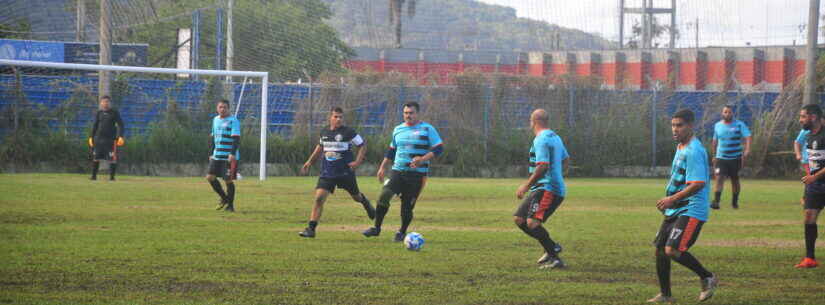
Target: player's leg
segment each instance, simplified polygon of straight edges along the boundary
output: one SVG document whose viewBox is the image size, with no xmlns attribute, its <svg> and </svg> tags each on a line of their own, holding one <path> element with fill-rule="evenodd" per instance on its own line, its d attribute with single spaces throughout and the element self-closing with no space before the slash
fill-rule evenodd
<svg viewBox="0 0 825 305">
<path fill-rule="evenodd" d="M 315 238 L 315 231 L 322 214 L 324 204 L 329 195 L 335 191 L 335 183 L 333 179 L 320 177 L 316 185 L 313 206 L 308 224 L 304 231 L 300 232 L 298 236 L 310 238 Z"/>
<path fill-rule="evenodd" d="M 815 256 L 815 246 L 818 235 L 818 231 L 817 224 L 818 216 L 825 204 L 825 196 L 813 194 L 805 194 L 804 221 L 805 242 L 806 254 L 804 260 L 795 266 L 798 268 L 811 268 L 819 266 Z"/>
<path fill-rule="evenodd" d="M 717 159 L 717 166 L 715 170 L 716 176 L 716 180 L 714 194 L 714 199 L 711 204 L 711 208 L 715 209 L 719 209 L 719 203 L 721 198 L 721 194 L 723 190 L 725 180 L 728 175 L 727 168 L 727 164 L 726 160 L 722 159 Z"/>
<path fill-rule="evenodd" d="M 110 143 L 104 139 L 96 138 L 94 139 L 93 156 L 92 173 L 91 180 L 96 180 L 100 165 L 100 161 L 109 159 L 109 155 L 111 148 L 111 143 Z"/>
<path fill-rule="evenodd" d="M 110 168 L 110 181 L 114 181 L 115 179 L 116 172 L 118 163 L 118 154 L 117 147 L 116 143 L 113 143 L 109 158 L 110 162 L 109 166 Z"/>
<path fill-rule="evenodd" d="M 389 209 L 391 198 L 401 191 L 402 182 L 398 171 L 391 171 L 390 178 L 386 181 L 378 198 L 374 222 L 374 226 L 361 233 L 365 236 L 370 237 L 380 235 L 383 220 Z"/>
<path fill-rule="evenodd" d="M 224 191 L 220 183 L 216 178 L 221 174 L 224 169 L 223 162 L 226 161 L 216 160 L 210 160 L 209 165 L 208 172 L 206 176 L 206 179 L 211 186 L 214 191 L 219 195 L 220 199 L 217 209 L 220 210 L 224 208 L 228 203 L 227 199 L 227 195 Z"/>
<path fill-rule="evenodd" d="M 545 250 L 545 254 L 540 261 L 545 260 L 544 264 L 541 268 L 559 268 L 564 267 L 564 262 L 557 256 L 560 251 L 560 246 L 550 236 L 548 231 L 542 224 L 550 218 L 563 201 L 564 198 L 556 195 L 552 192 L 548 191 L 541 191 L 539 198 L 539 202 L 537 210 L 527 220 L 527 227 Z"/>
<path fill-rule="evenodd" d="M 92 162 L 92 171 L 91 175 L 90 180 L 96 180 L 97 178 L 97 174 L 99 170 L 100 164 L 100 160 L 98 159 L 94 159 Z"/>
<path fill-rule="evenodd" d="M 235 160 L 231 162 L 227 161 L 225 163 L 228 167 L 227 171 L 223 171 L 224 175 L 223 177 L 226 185 L 227 191 L 226 197 L 227 205 L 225 210 L 230 212 L 234 212 L 235 208 L 234 204 L 236 189 L 235 181 L 237 176 L 238 166 L 238 162 L 239 161 Z"/>
<path fill-rule="evenodd" d="M 401 202 L 400 217 L 401 215 L 401 227 L 394 237 L 394 241 L 399 242 L 403 241 L 405 234 L 414 217 L 414 208 L 424 183 L 425 177 L 410 177 L 405 179 L 404 186 L 400 196 Z"/>
<path fill-rule="evenodd" d="M 361 204 L 368 216 L 371 220 L 375 218 L 375 210 L 371 203 L 358 187 L 357 181 L 355 175 L 350 175 L 338 179 L 337 185 L 342 188 L 346 190 L 350 195 L 353 200 Z"/>
<path fill-rule="evenodd" d="M 741 188 L 740 181 L 739 173 L 741 166 L 742 159 L 737 159 L 732 162 L 731 167 L 732 167 L 729 174 L 731 181 L 732 199 L 731 203 L 733 209 L 738 209 L 738 201 Z"/>
<path fill-rule="evenodd" d="M 661 225 L 657 233 L 653 243 L 656 248 L 655 255 L 657 277 L 660 288 L 660 293 L 647 301 L 651 303 L 670 302 L 674 302 L 671 290 L 671 259 L 665 252 L 665 246 L 674 224 L 674 219 L 668 219 L 666 218 Z"/>
<path fill-rule="evenodd" d="M 704 222 L 692 217 L 684 216 L 680 216 L 676 221 L 665 246 L 665 254 L 678 263 L 691 270 L 699 276 L 701 284 L 701 290 L 699 298 L 700 302 L 706 300 L 713 296 L 715 289 L 718 284 L 718 278 L 706 269 L 688 250 L 694 244 L 698 237 Z"/>
</svg>

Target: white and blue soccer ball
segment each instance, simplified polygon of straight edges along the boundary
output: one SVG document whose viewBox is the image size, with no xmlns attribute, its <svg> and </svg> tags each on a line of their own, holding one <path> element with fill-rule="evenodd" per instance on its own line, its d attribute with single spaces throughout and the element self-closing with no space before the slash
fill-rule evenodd
<svg viewBox="0 0 825 305">
<path fill-rule="evenodd" d="M 406 235 L 404 239 L 404 244 L 406 248 L 411 251 L 418 251 L 424 246 L 425 240 L 421 234 L 416 232 L 411 232 Z"/>
</svg>

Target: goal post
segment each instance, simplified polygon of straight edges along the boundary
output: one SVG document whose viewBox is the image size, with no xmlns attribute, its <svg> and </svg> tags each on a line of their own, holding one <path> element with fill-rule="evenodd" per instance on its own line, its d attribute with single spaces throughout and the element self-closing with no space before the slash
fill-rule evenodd
<svg viewBox="0 0 825 305">
<path fill-rule="evenodd" d="M 266 161 L 268 121 L 267 117 L 268 85 L 269 72 L 251 71 L 204 70 L 200 69 L 181 69 L 107 65 L 63 63 L 53 62 L 33 61 L 0 59 L 0 66 L 24 67 L 54 69 L 125 72 L 167 74 L 184 74 L 195 75 L 253 77 L 261 78 L 261 83 L 260 132 L 260 140 L 259 177 L 261 181 L 265 180 L 266 174 Z"/>
</svg>

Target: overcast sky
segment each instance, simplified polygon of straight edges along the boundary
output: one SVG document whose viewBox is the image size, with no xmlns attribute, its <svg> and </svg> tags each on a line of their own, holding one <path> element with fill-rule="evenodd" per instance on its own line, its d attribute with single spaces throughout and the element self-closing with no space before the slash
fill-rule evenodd
<svg viewBox="0 0 825 305">
<path fill-rule="evenodd" d="M 676 0 L 677 24 L 682 34 L 677 43 L 677 47 L 693 47 L 695 43 L 695 24 L 698 17 L 699 29 L 699 46 L 713 45 L 742 46 L 749 42 L 753 45 L 791 45 L 796 39 L 796 44 L 804 44 L 806 40 L 805 27 L 807 21 L 809 0 Z M 542 20 L 565 27 L 574 28 L 597 34 L 614 41 L 618 41 L 618 0 L 478 0 L 487 3 L 515 7 L 519 17 Z M 629 36 L 628 32 L 633 19 L 638 19 L 640 15 L 626 15 L 625 38 Z M 653 0 L 655 7 L 670 7 L 671 0 Z M 641 7 L 643 0 L 626 0 L 626 7 Z M 660 24 L 670 24 L 669 15 L 659 15 Z M 825 11 L 820 7 L 820 13 Z"/>
</svg>

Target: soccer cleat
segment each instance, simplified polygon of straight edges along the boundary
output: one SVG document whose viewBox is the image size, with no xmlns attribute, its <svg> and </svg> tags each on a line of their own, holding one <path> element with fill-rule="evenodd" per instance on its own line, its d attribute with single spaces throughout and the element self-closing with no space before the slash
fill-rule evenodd
<svg viewBox="0 0 825 305">
<path fill-rule="evenodd" d="M 224 200 L 220 200 L 217 206 L 216 205 L 216 210 L 222 210 L 227 206 L 227 202 Z"/>
<path fill-rule="evenodd" d="M 718 202 L 712 202 L 710 206 L 713 209 L 718 209 L 716 210 L 720 209 L 720 206 Z"/>
<path fill-rule="evenodd" d="M 661 293 L 652 298 L 647 300 L 648 303 L 674 303 L 675 299 L 671 296 L 663 296 Z"/>
<path fill-rule="evenodd" d="M 734 202 L 732 202 L 732 207 L 733 209 L 737 209 L 739 208 L 738 203 Z"/>
<path fill-rule="evenodd" d="M 699 301 L 705 301 L 711 298 L 714 294 L 715 289 L 718 285 L 718 277 L 715 275 L 711 275 L 713 276 L 707 278 L 701 279 L 701 291 L 699 297 Z"/>
<path fill-rule="evenodd" d="M 224 209 L 224 210 L 228 212 L 235 212 L 234 205 L 230 204 Z"/>
<path fill-rule="evenodd" d="M 314 238 L 316 234 L 314 230 L 308 227 L 304 230 L 305 231 L 299 232 L 299 236 L 309 238 Z"/>
<path fill-rule="evenodd" d="M 806 257 L 798 264 L 794 266 L 797 268 L 815 268 L 818 266 L 818 262 L 814 259 L 812 258 Z"/>
<path fill-rule="evenodd" d="M 88 179 L 93 181 L 98 179 L 95 177 L 91 177 Z"/>
<path fill-rule="evenodd" d="M 362 202 L 362 204 L 366 212 L 369 219 L 373 220 L 375 217 L 375 209 L 371 204 L 369 200 L 364 197 L 364 202 Z"/>
<path fill-rule="evenodd" d="M 110 177 L 109 181 L 115 181 L 116 180 L 115 177 Z"/>
<path fill-rule="evenodd" d="M 396 242 L 403 242 L 404 239 L 406 234 L 399 231 L 395 233 L 393 241 Z"/>
<path fill-rule="evenodd" d="M 380 228 L 372 227 L 362 232 L 362 234 L 366 237 L 370 237 L 379 236 L 381 231 Z"/>
<path fill-rule="evenodd" d="M 564 262 L 559 258 L 558 257 L 554 257 L 549 259 L 550 260 L 544 263 L 539 266 L 539 269 L 556 269 L 565 268 L 566 266 Z"/>
<path fill-rule="evenodd" d="M 556 243 L 554 247 L 554 250 L 556 253 L 557 254 L 561 253 L 563 249 L 561 245 L 562 244 Z"/>
<path fill-rule="evenodd" d="M 537 261 L 537 264 L 541 265 L 548 262 L 549 261 L 555 257 L 555 256 L 550 255 L 550 254 L 545 252 Z"/>
</svg>

